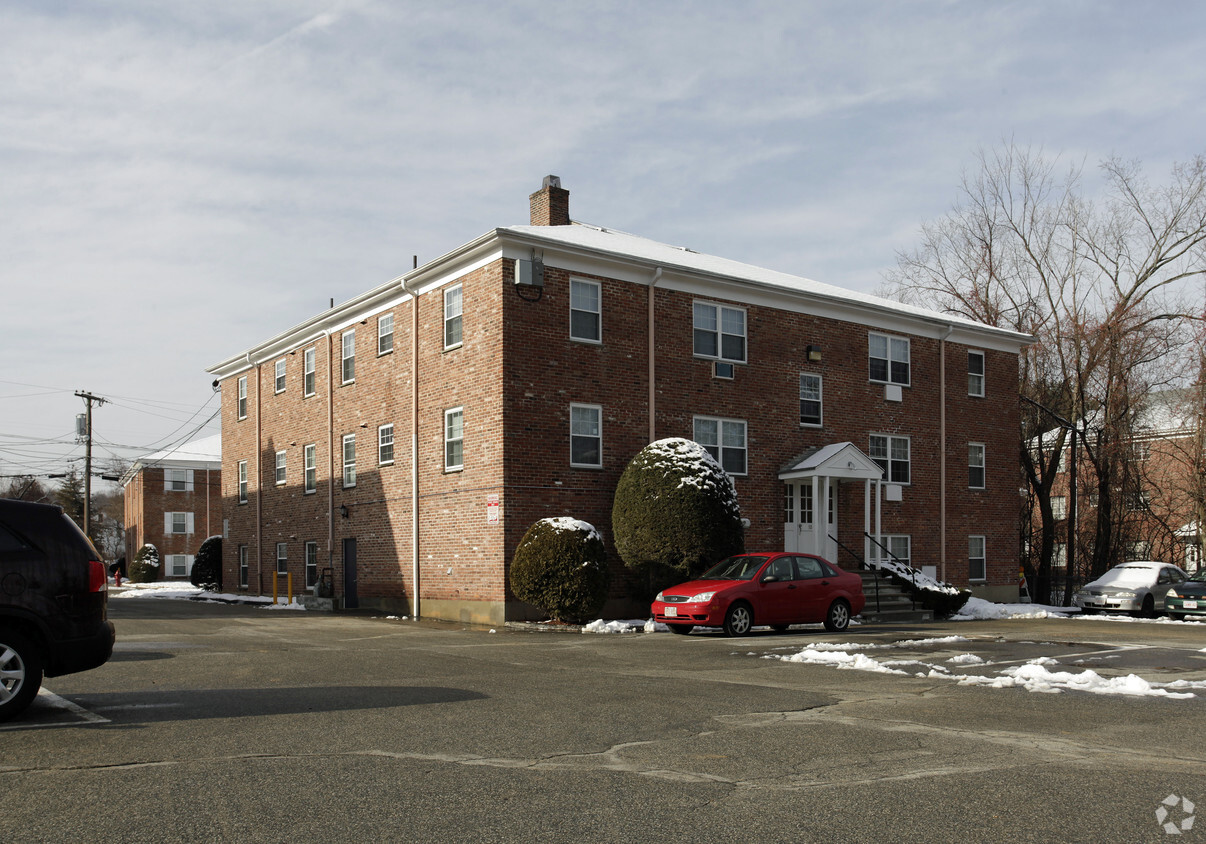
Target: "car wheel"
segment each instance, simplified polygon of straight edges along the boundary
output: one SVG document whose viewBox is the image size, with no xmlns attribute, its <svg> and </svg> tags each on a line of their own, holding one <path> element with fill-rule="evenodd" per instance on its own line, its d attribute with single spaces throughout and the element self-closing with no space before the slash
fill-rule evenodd
<svg viewBox="0 0 1206 844">
<path fill-rule="evenodd" d="M 745 636 L 753 626 L 753 612 L 751 607 L 743 602 L 738 602 L 731 605 L 726 614 L 724 624 L 724 632 L 731 637 Z"/>
<path fill-rule="evenodd" d="M 1152 618 L 1156 617 L 1153 598 L 1150 594 L 1144 597 L 1141 609 L 1135 613 L 1135 617 L 1148 618 Z"/>
<path fill-rule="evenodd" d="M 831 604 L 828 610 L 824 623 L 826 629 L 833 632 L 843 631 L 848 627 L 850 620 L 850 606 L 842 599 L 838 599 Z"/>
<path fill-rule="evenodd" d="M 7 720 L 19 714 L 30 704 L 41 685 L 43 670 L 41 654 L 24 635 L 8 631 L 0 631 L 0 721 Z"/>
<path fill-rule="evenodd" d="M 771 625 L 773 631 L 777 633 L 784 633 L 788 631 L 790 626 L 789 624 L 778 624 L 774 625 Z"/>
<path fill-rule="evenodd" d="M 690 633 L 694 629 L 694 625 L 669 624 L 667 625 L 672 633 L 680 635 L 685 635 Z"/>
</svg>

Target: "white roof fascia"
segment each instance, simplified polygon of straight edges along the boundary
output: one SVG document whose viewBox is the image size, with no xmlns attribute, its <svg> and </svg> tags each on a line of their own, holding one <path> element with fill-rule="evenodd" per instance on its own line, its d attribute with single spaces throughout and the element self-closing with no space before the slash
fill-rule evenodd
<svg viewBox="0 0 1206 844">
<path fill-rule="evenodd" d="M 324 312 L 241 353 L 214 364 L 205 371 L 224 379 L 286 354 L 325 335 L 336 333 L 407 299 L 437 289 L 501 258 L 529 259 L 534 249 L 542 253 L 544 262 L 574 272 L 648 285 L 657 269 L 662 269 L 659 286 L 690 294 L 801 313 L 861 325 L 872 329 L 952 341 L 975 347 L 1015 353 L 1036 339 L 1029 335 L 837 288 L 810 280 L 590 226 L 522 226 L 497 228 L 414 270 Z M 615 250 L 561 236 L 567 231 L 591 241 L 615 237 Z M 625 244 L 642 244 L 651 255 L 637 255 L 623 250 Z M 714 264 L 731 272 L 708 269 L 705 264 Z"/>
<path fill-rule="evenodd" d="M 474 241 L 348 301 L 340 304 L 235 356 L 209 367 L 206 371 L 224 379 L 281 356 L 311 343 L 325 335 L 338 333 L 378 313 L 410 299 L 412 290 L 419 295 L 441 287 L 503 256 L 495 230 Z"/>
<path fill-rule="evenodd" d="M 542 229 L 555 230 L 564 227 L 518 227 L 498 230 L 509 241 L 502 251 L 505 258 L 527 258 L 533 247 L 544 253 L 544 263 L 572 271 L 649 285 L 656 269 L 663 270 L 657 286 L 704 297 L 723 299 L 853 323 L 875 329 L 937 339 L 944 338 L 964 345 L 1015 353 L 1036 339 L 1029 335 L 862 294 L 803 290 L 758 279 L 718 273 L 673 263 L 674 252 L 681 252 L 685 261 L 696 255 L 702 260 L 712 257 L 660 244 L 654 244 L 668 258 L 664 261 L 617 252 L 611 254 L 589 246 L 543 235 Z M 766 271 L 804 286 L 831 287 L 805 279 Z M 726 262 L 737 268 L 744 266 L 734 262 Z"/>
</svg>

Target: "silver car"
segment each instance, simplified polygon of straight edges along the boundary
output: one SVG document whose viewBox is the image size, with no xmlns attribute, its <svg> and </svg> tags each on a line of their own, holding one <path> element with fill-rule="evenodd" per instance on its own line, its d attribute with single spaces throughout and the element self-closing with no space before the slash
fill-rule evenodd
<svg viewBox="0 0 1206 844">
<path fill-rule="evenodd" d="M 1185 581 L 1189 576 L 1177 566 L 1154 561 L 1131 561 L 1116 566 L 1094 581 L 1087 584 L 1073 596 L 1073 604 L 1087 613 L 1102 611 L 1125 611 L 1137 616 L 1152 617 L 1165 611 L 1165 595 L 1170 588 Z"/>
</svg>

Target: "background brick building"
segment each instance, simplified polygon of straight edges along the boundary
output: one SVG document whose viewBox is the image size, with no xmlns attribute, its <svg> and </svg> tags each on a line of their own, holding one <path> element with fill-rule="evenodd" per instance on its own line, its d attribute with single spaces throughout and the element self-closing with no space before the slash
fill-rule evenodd
<svg viewBox="0 0 1206 844">
<path fill-rule="evenodd" d="M 747 548 L 822 547 L 846 568 L 878 551 L 869 534 L 918 566 L 991 597 L 1016 597 L 1019 542 L 1017 352 L 1030 337 L 569 220 L 567 191 L 551 176 L 531 198 L 531 225 L 502 228 L 211 367 L 222 383 L 225 582 L 268 592 L 278 571 L 310 585 L 329 567 L 337 596 L 348 606 L 372 606 L 435 617 L 494 623 L 535 613 L 509 593 L 507 572 L 512 552 L 532 522 L 568 514 L 601 528 L 613 556 L 612 612 L 645 611 L 625 603 L 631 583 L 610 542 L 610 506 L 618 477 L 634 454 L 651 440 L 680 435 L 704 443 L 734 477 L 747 528 Z M 823 532 L 813 512 L 830 514 Z M 868 479 L 882 466 L 886 483 Z"/>
<path fill-rule="evenodd" d="M 221 533 L 222 517 L 221 479 L 221 436 L 212 436 L 138 459 L 120 480 L 123 490 L 127 554 L 131 559 L 144 544 L 154 545 L 160 553 L 162 578 L 187 578 L 200 545 L 207 538 Z"/>
</svg>

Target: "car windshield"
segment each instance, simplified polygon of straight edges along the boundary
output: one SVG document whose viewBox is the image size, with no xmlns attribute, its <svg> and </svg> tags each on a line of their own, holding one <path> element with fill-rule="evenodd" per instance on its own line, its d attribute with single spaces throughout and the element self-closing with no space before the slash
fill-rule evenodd
<svg viewBox="0 0 1206 844">
<path fill-rule="evenodd" d="M 1206 568 L 1202 568 L 1197 571 L 1190 576 L 1188 579 L 1197 582 L 1206 582 Z"/>
<path fill-rule="evenodd" d="M 1153 567 L 1129 565 L 1124 564 L 1110 569 L 1095 582 L 1102 585 L 1141 585 L 1155 583 L 1159 572 Z"/>
<path fill-rule="evenodd" d="M 700 576 L 700 580 L 751 580 L 769 557 L 763 556 L 747 556 L 743 555 L 730 557 L 717 564 Z"/>
</svg>

